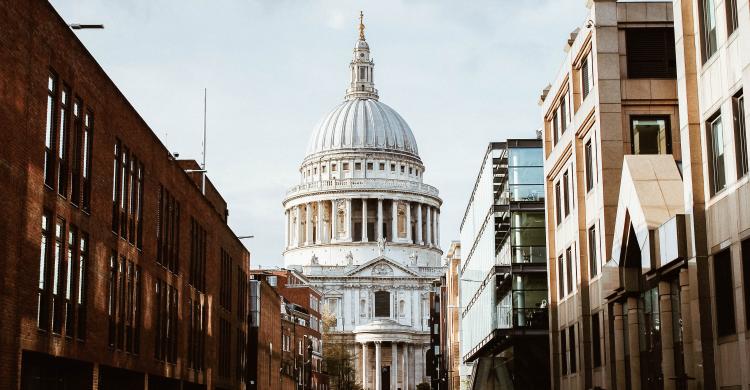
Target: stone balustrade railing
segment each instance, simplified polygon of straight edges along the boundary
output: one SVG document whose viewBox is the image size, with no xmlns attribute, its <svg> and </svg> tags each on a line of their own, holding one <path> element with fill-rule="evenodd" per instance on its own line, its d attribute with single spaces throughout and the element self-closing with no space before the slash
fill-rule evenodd
<svg viewBox="0 0 750 390">
<path fill-rule="evenodd" d="M 418 182 L 394 179 L 372 178 L 356 178 L 352 179 L 337 179 L 325 180 L 302 184 L 294 187 L 287 191 L 286 198 L 312 193 L 334 190 L 348 190 L 352 189 L 359 190 L 394 190 L 408 192 L 437 197 L 439 193 L 435 187 L 422 183 Z"/>
</svg>

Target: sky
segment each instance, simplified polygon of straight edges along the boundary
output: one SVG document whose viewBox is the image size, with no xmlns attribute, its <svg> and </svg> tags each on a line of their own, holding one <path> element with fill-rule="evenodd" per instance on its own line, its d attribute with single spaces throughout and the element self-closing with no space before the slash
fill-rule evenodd
<svg viewBox="0 0 750 390">
<path fill-rule="evenodd" d="M 445 251 L 459 236 L 459 227 L 488 143 L 509 138 L 533 138 L 542 121 L 538 102 L 542 89 L 553 80 L 561 65 L 569 33 L 586 20 L 586 0 L 483 0 L 461 1 L 417 0 L 181 0 L 50 0 L 67 23 L 104 23 L 105 30 L 78 30 L 76 34 L 164 144 L 181 158 L 202 159 L 203 93 L 207 88 L 207 173 L 229 204 L 229 224 L 237 235 L 255 235 L 244 243 L 250 251 L 252 268 L 283 266 L 284 212 L 281 203 L 287 189 L 299 183 L 299 169 L 311 132 L 320 119 L 343 100 L 349 77 L 348 65 L 357 36 L 359 10 L 365 11 L 366 38 L 375 62 L 374 79 L 382 101 L 398 111 L 413 130 L 425 168 L 424 181 L 438 188 L 444 203 L 441 210 L 441 246 Z"/>
</svg>

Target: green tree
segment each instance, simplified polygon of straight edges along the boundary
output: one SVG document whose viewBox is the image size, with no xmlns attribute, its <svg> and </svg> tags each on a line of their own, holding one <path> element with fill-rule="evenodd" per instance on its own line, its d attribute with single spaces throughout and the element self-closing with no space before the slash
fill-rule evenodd
<svg viewBox="0 0 750 390">
<path fill-rule="evenodd" d="M 330 330 L 335 329 L 336 317 L 325 310 L 322 314 L 323 334 L 322 333 L 323 342 L 323 362 L 329 378 L 329 385 L 332 390 L 362 390 L 361 386 L 356 382 L 355 359 L 351 354 L 346 346 L 340 343 L 331 342 Z"/>
</svg>

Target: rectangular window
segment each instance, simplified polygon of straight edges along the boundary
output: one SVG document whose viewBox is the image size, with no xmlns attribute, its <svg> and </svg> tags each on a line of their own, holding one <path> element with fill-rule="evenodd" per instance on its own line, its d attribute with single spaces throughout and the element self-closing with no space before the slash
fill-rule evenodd
<svg viewBox="0 0 750 390">
<path fill-rule="evenodd" d="M 113 168 L 112 181 L 112 231 L 117 234 L 119 231 L 120 221 L 119 223 L 120 215 L 120 196 L 121 192 L 120 188 L 121 182 L 120 173 L 121 175 L 120 166 L 120 157 L 121 143 L 119 139 L 115 141 L 114 150 Z"/>
<path fill-rule="evenodd" d="M 71 224 L 68 229 L 67 254 L 65 268 L 65 334 L 67 338 L 72 338 L 75 332 L 74 329 L 74 304 L 73 300 L 74 296 L 74 288 L 75 286 L 73 280 L 75 275 L 74 268 L 77 264 L 78 257 L 77 252 L 79 247 L 78 244 L 78 231 L 76 227 Z"/>
<path fill-rule="evenodd" d="M 746 239 L 742 242 L 741 247 L 743 274 L 744 300 L 745 304 L 746 326 L 747 329 L 750 329 L 750 239 Z"/>
<path fill-rule="evenodd" d="M 247 277 L 241 266 L 237 265 L 237 270 L 237 319 L 243 322 L 246 318 L 247 310 L 246 298 L 247 300 Z"/>
<path fill-rule="evenodd" d="M 86 308 L 87 302 L 88 271 L 89 255 L 89 238 L 87 233 L 81 232 L 80 234 L 79 249 L 77 288 L 77 299 L 76 303 L 77 319 L 77 338 L 80 340 L 86 340 L 86 332 L 87 312 Z"/>
<path fill-rule="evenodd" d="M 713 256 L 714 268 L 714 278 L 715 298 L 717 333 L 719 337 L 731 335 L 736 333 L 735 314 L 733 292 L 733 282 L 730 250 L 726 249 Z"/>
<path fill-rule="evenodd" d="M 337 164 L 333 163 L 332 165 L 331 163 L 331 170 L 332 172 L 336 172 L 337 170 Z"/>
<path fill-rule="evenodd" d="M 567 337 L 566 330 L 564 329 L 559 331 L 560 346 L 561 364 L 561 370 L 563 376 L 568 374 L 567 348 Z"/>
<path fill-rule="evenodd" d="M 575 325 L 568 327 L 569 342 L 570 354 L 570 373 L 577 373 L 577 356 L 576 352 L 577 348 L 576 337 L 576 329 Z"/>
<path fill-rule="evenodd" d="M 41 237 L 39 261 L 38 295 L 37 310 L 37 325 L 39 329 L 45 330 L 49 330 L 49 296 L 48 292 L 49 286 L 49 267 L 51 232 L 51 214 L 45 211 L 42 216 L 41 231 Z"/>
<path fill-rule="evenodd" d="M 566 295 L 565 292 L 566 291 L 565 286 L 565 277 L 564 279 L 565 271 L 565 264 L 563 255 L 558 256 L 557 267 L 558 291 L 558 299 L 562 299 Z"/>
<path fill-rule="evenodd" d="M 57 89 L 57 83 L 56 76 L 51 73 L 48 76 L 47 102 L 46 109 L 45 132 L 45 149 L 44 172 L 44 176 L 45 184 L 51 188 L 54 186 L 55 150 L 55 141 L 56 141 L 54 121 L 56 108 L 55 108 Z"/>
<path fill-rule="evenodd" d="M 671 154 L 671 139 L 670 122 L 668 116 L 633 116 L 631 119 L 631 133 L 632 145 L 631 150 L 633 154 Z"/>
<path fill-rule="evenodd" d="M 109 263 L 108 286 L 107 305 L 108 327 L 108 346 L 114 348 L 116 339 L 116 316 L 117 294 L 118 272 L 118 260 L 116 252 L 112 252 Z"/>
<path fill-rule="evenodd" d="M 222 247 L 220 254 L 221 263 L 220 268 L 221 275 L 220 286 L 220 305 L 227 311 L 231 312 L 232 288 L 232 258 Z"/>
<path fill-rule="evenodd" d="M 180 220 L 180 204 L 170 193 L 164 186 L 161 185 L 159 195 L 159 204 L 157 212 L 157 227 L 156 231 L 157 251 L 156 262 L 166 268 L 174 274 L 178 274 L 179 266 Z"/>
<path fill-rule="evenodd" d="M 733 115 L 736 155 L 737 175 L 738 179 L 742 177 L 748 173 L 748 149 L 746 129 L 745 119 L 744 96 L 741 90 L 739 93 L 734 96 L 732 100 L 733 108 Z"/>
<path fill-rule="evenodd" d="M 81 191 L 81 159 L 83 155 L 82 146 L 83 131 L 81 113 L 82 103 L 79 97 L 73 100 L 72 112 L 73 120 L 72 134 L 73 138 L 72 153 L 70 160 L 71 172 L 71 203 L 77 206 L 80 205 Z"/>
<path fill-rule="evenodd" d="M 717 49 L 717 33 L 716 31 L 717 27 L 715 13 L 715 7 L 714 0 L 700 0 L 700 5 L 701 27 L 702 32 L 701 37 L 701 46 L 703 57 L 703 63 L 713 56 Z"/>
<path fill-rule="evenodd" d="M 556 217 L 557 225 L 560 225 L 562 221 L 561 204 L 560 184 L 559 180 L 555 185 L 555 213 Z"/>
<path fill-rule="evenodd" d="M 355 165 L 355 170 L 361 170 L 361 164 L 360 162 L 356 162 Z"/>
<path fill-rule="evenodd" d="M 396 166 L 395 164 L 391 164 L 391 172 L 395 172 Z"/>
<path fill-rule="evenodd" d="M 567 91 L 560 99 L 559 109 L 560 115 L 560 123 L 561 133 L 563 133 L 564 134 L 567 128 L 567 108 L 566 97 Z"/>
<path fill-rule="evenodd" d="M 553 141 L 553 145 L 557 144 L 559 140 L 559 130 L 558 115 L 558 111 L 556 110 L 552 118 L 552 125 Z"/>
<path fill-rule="evenodd" d="M 567 283 L 566 286 L 566 290 L 568 294 L 572 293 L 576 282 L 574 278 L 574 274 L 573 265 L 574 264 L 572 256 L 572 247 L 568 247 L 565 252 L 566 278 Z"/>
<path fill-rule="evenodd" d="M 52 329 L 53 333 L 62 334 L 63 314 L 63 297 L 64 275 L 65 249 L 65 240 L 66 236 L 65 231 L 66 223 L 64 219 L 58 217 L 55 229 L 55 244 L 53 261 L 52 288 Z"/>
<path fill-rule="evenodd" d="M 592 314 L 591 318 L 592 340 L 592 352 L 593 367 L 602 367 L 601 335 L 600 325 L 600 313 L 599 312 Z"/>
<path fill-rule="evenodd" d="M 588 193 L 594 188 L 595 178 L 595 166 L 593 149 L 592 142 L 591 138 L 585 145 L 585 161 L 586 189 Z"/>
<path fill-rule="evenodd" d="M 93 115 L 91 112 L 87 112 L 84 117 L 83 145 L 82 150 L 83 154 L 82 159 L 83 164 L 82 171 L 82 185 L 83 189 L 82 204 L 82 209 L 86 212 L 90 212 L 91 188 L 91 180 L 90 176 L 91 172 L 91 159 L 94 127 L 93 122 Z"/>
<path fill-rule="evenodd" d="M 676 65 L 674 32 L 673 28 L 625 28 L 626 42 L 627 70 L 628 78 L 635 79 L 672 79 L 676 78 Z"/>
<path fill-rule="evenodd" d="M 379 170 L 383 171 L 384 169 L 385 171 L 385 164 L 383 163 L 379 163 Z"/>
<path fill-rule="evenodd" d="M 68 119 L 67 115 L 69 103 L 69 92 L 68 88 L 64 86 L 61 93 L 59 105 L 58 150 L 57 156 L 58 190 L 58 194 L 64 197 L 67 197 L 68 169 L 68 146 L 67 148 L 69 134 Z"/>
<path fill-rule="evenodd" d="M 191 241 L 190 276 L 189 282 L 197 291 L 205 292 L 206 250 L 207 234 L 205 229 L 193 218 L 191 218 Z"/>
<path fill-rule="evenodd" d="M 202 371 L 204 367 L 206 328 L 206 312 L 204 304 L 204 294 L 197 294 L 195 300 L 188 299 L 189 322 L 188 339 L 188 354 L 187 359 L 189 368 L 198 371 Z"/>
<path fill-rule="evenodd" d="M 178 305 L 178 297 L 177 290 L 162 280 L 157 279 L 155 283 L 155 297 L 154 301 L 155 321 L 155 358 L 161 361 L 174 364 L 176 361 Z"/>
<path fill-rule="evenodd" d="M 598 249 L 598 244 L 596 232 L 596 225 L 592 225 L 588 230 L 588 236 L 589 262 L 589 266 L 590 278 L 593 278 L 597 276 L 599 271 Z"/>
<path fill-rule="evenodd" d="M 219 370 L 219 376 L 227 378 L 231 376 L 231 358 L 230 354 L 231 336 L 231 324 L 226 320 L 220 317 L 219 340 L 218 352 L 219 356 L 218 362 Z"/>
<path fill-rule="evenodd" d="M 346 163 L 346 162 L 342 164 L 344 166 L 342 167 L 344 171 L 348 171 L 349 169 L 349 163 Z"/>
<path fill-rule="evenodd" d="M 581 66 L 581 80 L 582 100 L 585 100 L 589 94 L 591 89 L 591 82 L 593 79 L 590 74 L 591 67 L 589 61 L 590 54 L 587 54 L 582 61 Z"/>
<path fill-rule="evenodd" d="M 566 217 L 570 214 L 571 204 L 570 186 L 569 179 L 569 174 L 567 170 L 563 175 L 563 188 L 564 214 Z"/>
<path fill-rule="evenodd" d="M 373 170 L 374 168 L 374 167 L 373 163 L 367 163 L 367 170 L 370 171 L 368 170 Z"/>
<path fill-rule="evenodd" d="M 236 353 L 235 364 L 235 378 L 244 378 L 246 365 L 246 339 L 245 332 L 240 329 L 236 329 L 236 334 L 235 349 Z"/>
<path fill-rule="evenodd" d="M 710 172 L 709 176 L 711 193 L 713 195 L 724 189 L 726 185 L 724 147 L 724 141 L 722 121 L 720 116 L 716 115 L 715 117 L 709 120 L 706 126 L 708 131 L 709 151 L 709 168 Z"/>
<path fill-rule="evenodd" d="M 737 0 L 725 0 L 726 13 L 727 27 L 727 36 L 732 35 L 734 31 L 736 31 L 738 27 L 738 13 Z"/>
</svg>

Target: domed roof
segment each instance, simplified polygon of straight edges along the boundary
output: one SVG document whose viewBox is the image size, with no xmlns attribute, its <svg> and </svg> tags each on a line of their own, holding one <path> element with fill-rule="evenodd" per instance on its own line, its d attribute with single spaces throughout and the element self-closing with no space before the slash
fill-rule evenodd
<svg viewBox="0 0 750 390">
<path fill-rule="evenodd" d="M 395 151 L 412 154 L 418 158 L 418 151 L 416 141 L 410 128 L 406 122 L 397 112 L 387 105 L 375 99 L 369 98 L 355 98 L 346 100 L 333 109 L 318 125 L 313 132 L 309 141 L 307 152 L 307 156 L 323 152 L 331 151 L 357 149 L 377 149 Z"/>
</svg>

